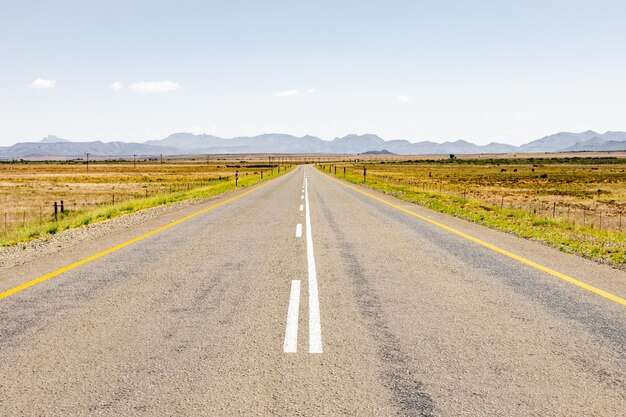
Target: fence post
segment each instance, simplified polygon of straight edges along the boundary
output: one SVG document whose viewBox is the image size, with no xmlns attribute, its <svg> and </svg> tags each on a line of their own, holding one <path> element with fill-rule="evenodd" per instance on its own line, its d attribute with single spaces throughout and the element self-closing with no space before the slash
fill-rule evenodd
<svg viewBox="0 0 626 417">
<path fill-rule="evenodd" d="M 343 170 L 343 176 L 345 179 L 346 175 L 346 168 L 344 165 Z"/>
<path fill-rule="evenodd" d="M 238 184 L 238 179 L 239 173 L 238 175 L 238 170 L 237 169 L 235 173 L 235 177 L 236 187 Z"/>
<path fill-rule="evenodd" d="M 56 220 L 58 213 L 58 204 L 55 200 L 54 205 L 54 214 L 55 220 Z"/>
<path fill-rule="evenodd" d="M 64 213 L 64 203 L 62 199 L 60 202 L 60 212 L 63 213 Z"/>
<path fill-rule="evenodd" d="M 363 169 L 364 185 L 366 182 L 366 173 L 367 171 L 365 166 L 364 165 Z"/>
</svg>

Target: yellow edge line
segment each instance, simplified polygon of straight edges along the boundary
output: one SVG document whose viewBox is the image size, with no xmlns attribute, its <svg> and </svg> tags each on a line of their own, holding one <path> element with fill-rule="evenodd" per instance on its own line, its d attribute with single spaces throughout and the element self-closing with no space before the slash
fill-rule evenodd
<svg viewBox="0 0 626 417">
<path fill-rule="evenodd" d="M 273 179 L 255 187 L 236 196 L 215 204 L 211 206 L 171 222 L 163 226 L 139 236 L 119 244 L 93 255 L 54 271 L 13 288 L 0 293 L 0 299 L 5 298 L 68 271 L 97 259 L 123 248 L 137 242 L 159 233 L 188 220 L 243 197 L 273 182 Z"/>
<path fill-rule="evenodd" d="M 579 287 L 622 305 L 626 307 L 626 300 L 620 297 L 597 288 L 564 274 L 503 249 L 438 222 L 399 206 L 362 190 L 325 174 L 330 179 L 342 185 L 380 202 L 412 216 L 420 219 L 475 243 L 499 253 L 539 270 Z"/>
</svg>

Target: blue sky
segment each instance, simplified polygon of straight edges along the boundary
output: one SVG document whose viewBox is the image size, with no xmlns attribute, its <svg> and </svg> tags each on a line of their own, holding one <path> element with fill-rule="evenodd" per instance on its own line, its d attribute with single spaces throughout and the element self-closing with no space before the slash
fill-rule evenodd
<svg viewBox="0 0 626 417">
<path fill-rule="evenodd" d="M 2 3 L 0 23 L 0 146 L 41 138 L 50 134 L 74 140 L 148 140 L 184 130 L 228 137 L 273 132 L 316 135 L 328 139 L 351 133 L 376 133 L 386 139 L 431 140 L 438 141 L 464 139 L 483 144 L 493 141 L 520 144 L 557 131 L 626 130 L 626 24 L 626 1 L 314 1 L 184 1 L 26 1 Z"/>
</svg>

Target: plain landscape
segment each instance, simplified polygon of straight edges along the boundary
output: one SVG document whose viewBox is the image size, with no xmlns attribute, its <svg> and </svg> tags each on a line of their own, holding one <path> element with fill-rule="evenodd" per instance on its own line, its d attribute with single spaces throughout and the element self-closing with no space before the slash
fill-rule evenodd
<svg viewBox="0 0 626 417">
<path fill-rule="evenodd" d="M 11 384 L 0 384 L 0 407 L 8 413 L 63 414 L 146 415 L 162 414 L 375 415 L 422 416 L 492 414 L 548 414 L 556 408 L 568 415 L 620 415 L 624 405 L 624 307 L 626 303 L 626 151 L 601 151 L 488 154 L 395 154 L 385 149 L 352 153 L 269 153 L 157 155 L 36 155 L 0 161 L 0 182 L 4 227 L 0 229 L 0 350 L 7 359 L 0 372 Z M 573 344 L 596 356 L 563 355 L 563 347 Z M 49 381 L 66 381 L 63 390 L 47 388 Z M 111 386 L 109 374 L 121 378 Z M 38 399 L 24 405 L 18 398 Z"/>
<path fill-rule="evenodd" d="M 624 271 L 614 267 L 622 261 L 624 236 L 619 226 L 591 214 L 584 220 L 567 206 L 614 211 L 621 197 L 624 159 L 511 159 L 401 158 L 397 156 L 305 156 L 301 164 L 277 163 L 278 156 L 213 160 L 94 162 L 86 163 L 28 162 L 6 164 L 29 191 L 22 194 L 37 202 L 36 189 L 46 190 L 44 199 L 63 197 L 100 200 L 100 206 L 77 208 L 55 218 L 49 213 L 45 225 L 59 225 L 38 235 L 11 234 L 16 239 L 35 239 L 1 249 L 0 286 L 0 376 L 0 406 L 5 414 L 200 415 L 395 415 L 402 416 L 551 414 L 554 409 L 563 415 L 620 415 L 624 407 Z M 609 266 L 571 254 L 580 249 L 555 240 L 569 235 L 580 241 L 583 255 Z M 125 201 L 113 203 L 114 181 Z M 531 241 L 513 235 L 532 229 Z M 238 171 L 241 181 L 235 185 L 232 174 Z M 155 212 L 169 203 L 174 210 Z M 552 204 L 559 200 L 558 219 Z"/>
<path fill-rule="evenodd" d="M 354 183 L 361 184 L 426 207 L 524 237 L 540 241 L 564 251 L 623 268 L 626 261 L 626 155 L 618 152 L 576 153 L 461 156 L 451 155 L 408 157 L 374 153 L 359 155 L 310 154 L 306 155 L 289 154 L 269 155 L 253 154 L 167 158 L 123 158 L 108 160 L 94 155 L 90 163 L 81 158 L 64 161 L 24 161 L 0 163 L 0 181 L 3 227 L 0 231 L 0 245 L 11 245 L 140 210 L 187 199 L 207 197 L 235 189 L 235 175 L 239 176 L 237 186 L 245 187 L 285 171 L 295 165 L 312 162 L 319 168 Z"/>
<path fill-rule="evenodd" d="M 626 0 L 576 1 L 265 1 L 181 0 L 37 1 L 3 1 L 0 18 L 0 417 L 160 417 L 165 416 L 248 417 L 626 417 L 626 11 Z"/>
</svg>

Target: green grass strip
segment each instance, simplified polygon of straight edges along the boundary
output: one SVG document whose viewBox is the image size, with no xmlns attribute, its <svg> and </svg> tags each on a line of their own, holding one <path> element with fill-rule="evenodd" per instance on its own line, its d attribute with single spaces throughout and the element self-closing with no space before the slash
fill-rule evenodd
<svg viewBox="0 0 626 417">
<path fill-rule="evenodd" d="M 562 220 L 555 220 L 534 214 L 525 210 L 501 208 L 483 201 L 437 193 L 432 191 L 422 191 L 416 186 L 392 183 L 383 180 L 368 172 L 366 185 L 371 188 L 393 196 L 428 208 L 438 212 L 447 214 L 495 229 L 510 233 L 520 237 L 542 242 L 564 252 L 579 255 L 586 258 L 622 268 L 626 268 L 626 233 L 599 229 L 591 226 L 578 225 Z M 363 176 L 354 174 L 350 168 L 344 179 L 352 183 L 363 185 Z M 337 178 L 343 178 L 343 170 L 337 169 Z"/>
</svg>

